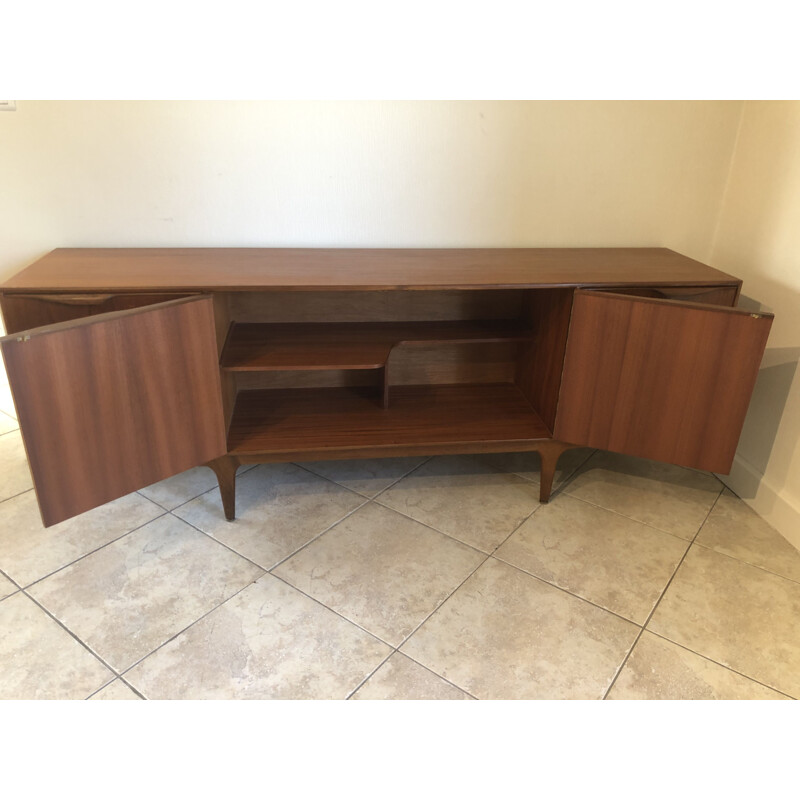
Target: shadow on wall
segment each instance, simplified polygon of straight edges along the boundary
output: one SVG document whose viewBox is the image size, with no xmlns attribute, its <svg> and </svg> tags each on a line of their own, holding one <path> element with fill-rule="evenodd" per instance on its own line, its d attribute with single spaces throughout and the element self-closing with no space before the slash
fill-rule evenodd
<svg viewBox="0 0 800 800">
<path fill-rule="evenodd" d="M 765 475 L 769 463 L 770 481 L 777 490 L 785 486 L 791 464 L 791 448 L 775 447 L 780 428 L 782 439 L 800 440 L 800 407 L 797 401 L 798 387 L 795 382 L 800 356 L 800 346 L 767 347 L 763 358 L 743 428 L 737 453 L 760 475 Z M 781 308 L 776 310 L 776 319 L 789 308 L 800 308 L 800 295 L 788 287 L 776 285 L 767 287 L 769 297 L 782 297 Z M 738 307 L 755 312 L 773 311 L 753 298 L 742 295 Z M 754 498 L 760 482 L 754 474 L 751 485 L 736 488 L 746 498 Z"/>
</svg>

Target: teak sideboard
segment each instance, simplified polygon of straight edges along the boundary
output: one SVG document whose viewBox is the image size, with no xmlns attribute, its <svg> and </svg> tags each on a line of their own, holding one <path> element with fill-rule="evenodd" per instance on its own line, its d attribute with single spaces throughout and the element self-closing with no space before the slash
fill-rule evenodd
<svg viewBox="0 0 800 800">
<path fill-rule="evenodd" d="M 226 518 L 235 517 L 235 470 L 242 463 L 538 450 L 541 457 L 541 501 L 548 500 L 557 459 L 567 447 L 588 446 L 720 473 L 729 472 L 773 317 L 736 308 L 742 281 L 667 249 L 190 249 L 56 249 L 0 285 L 0 303 L 8 335 L 0 342 L 44 525 L 50 525 L 190 468 L 206 464 L 217 474 Z"/>
</svg>

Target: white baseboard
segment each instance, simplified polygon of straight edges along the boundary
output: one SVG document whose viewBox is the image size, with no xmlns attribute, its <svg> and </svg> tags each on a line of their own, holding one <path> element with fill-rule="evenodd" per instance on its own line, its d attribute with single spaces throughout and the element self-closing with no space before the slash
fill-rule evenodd
<svg viewBox="0 0 800 800">
<path fill-rule="evenodd" d="M 773 527 L 796 548 L 800 551 L 800 509 L 776 491 L 769 483 L 762 474 L 737 453 L 729 475 L 716 475 L 720 480 Z"/>
</svg>

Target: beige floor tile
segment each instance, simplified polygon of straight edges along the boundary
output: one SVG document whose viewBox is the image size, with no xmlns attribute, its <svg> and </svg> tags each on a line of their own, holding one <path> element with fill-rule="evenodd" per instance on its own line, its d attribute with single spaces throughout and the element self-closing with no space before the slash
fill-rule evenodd
<svg viewBox="0 0 800 800">
<path fill-rule="evenodd" d="M 218 490 L 209 492 L 176 509 L 174 513 L 268 570 L 363 503 L 365 498 L 292 464 L 265 464 L 249 471 L 237 480 L 236 519 L 230 522 L 225 519 Z"/>
<path fill-rule="evenodd" d="M 0 436 L 11 431 L 18 430 L 19 425 L 16 419 L 0 411 Z"/>
<path fill-rule="evenodd" d="M 496 552 L 495 556 L 643 626 L 689 545 L 685 541 L 653 529 L 635 521 L 563 494 L 537 510 Z"/>
<path fill-rule="evenodd" d="M 321 476 L 336 482 L 354 491 L 371 498 L 426 460 L 426 456 L 425 457 L 365 459 L 341 461 L 325 461 L 301 463 L 302 466 Z"/>
<path fill-rule="evenodd" d="M 538 453 L 528 452 L 517 452 L 513 453 L 487 454 L 481 457 L 503 471 L 512 472 L 538 484 L 540 480 L 540 459 Z M 588 448 L 574 448 L 563 453 L 559 459 L 553 482 L 553 489 L 558 488 L 563 481 L 570 477 L 595 451 Z"/>
<path fill-rule="evenodd" d="M 480 552 L 382 506 L 371 504 L 358 510 L 274 570 L 275 574 L 390 644 L 396 647 L 487 557 Z"/>
<path fill-rule="evenodd" d="M 0 381 L 0 411 L 16 420 L 17 417 L 16 412 L 10 388 L 6 381 Z"/>
<path fill-rule="evenodd" d="M 134 692 L 120 679 L 116 679 L 98 692 L 92 695 L 89 699 L 92 700 L 141 700 L 141 698 Z"/>
<path fill-rule="evenodd" d="M 598 699 L 603 697 L 639 630 L 637 626 L 491 558 L 402 646 L 401 651 L 479 699 Z"/>
<path fill-rule="evenodd" d="M 0 436 L 0 502 L 33 488 L 33 484 L 20 432 L 16 431 Z"/>
<path fill-rule="evenodd" d="M 23 593 L 17 593 L 0 603 L 0 699 L 83 699 L 100 687 L 113 677 L 113 673 L 88 651 Z"/>
<path fill-rule="evenodd" d="M 702 655 L 794 697 L 800 697 L 800 585 L 729 557 L 694 545 L 678 571 L 648 625 L 649 629 Z"/>
<path fill-rule="evenodd" d="M 391 653 L 388 646 L 271 575 L 267 575 L 221 606 L 136 666 L 124 677 L 145 696 L 152 699 L 344 699 Z"/>
<path fill-rule="evenodd" d="M 564 492 L 686 539 L 692 540 L 724 486 L 712 475 L 667 464 L 597 451 L 563 488 Z"/>
<path fill-rule="evenodd" d="M 25 586 L 74 561 L 99 547 L 152 520 L 164 513 L 163 509 L 135 493 L 123 497 L 71 519 L 47 528 L 43 528 L 34 492 L 28 492 L 0 504 L 0 566 L 12 579 Z"/>
<path fill-rule="evenodd" d="M 763 568 L 787 578 L 800 582 L 800 553 L 781 535 L 729 490 L 725 488 L 696 539 L 697 543 L 738 559 Z"/>
<path fill-rule="evenodd" d="M 117 671 L 125 669 L 263 574 L 259 568 L 174 517 L 167 515 L 106 546 L 29 588 L 30 594 Z"/>
<path fill-rule="evenodd" d="M 538 505 L 538 489 L 527 480 L 501 471 L 480 457 L 466 456 L 436 457 L 377 497 L 378 502 L 433 527 L 485 552 L 492 552 Z"/>
<path fill-rule="evenodd" d="M 470 696 L 432 672 L 400 653 L 394 653 L 369 679 L 352 697 L 353 700 L 472 700 Z"/>
<path fill-rule="evenodd" d="M 13 582 L 3 575 L 0 575 L 0 600 L 5 598 L 18 591 L 18 587 Z"/>
<path fill-rule="evenodd" d="M 633 651 L 609 693 L 607 699 L 620 700 L 707 700 L 787 699 L 785 696 L 662 638 L 645 631 Z"/>
</svg>

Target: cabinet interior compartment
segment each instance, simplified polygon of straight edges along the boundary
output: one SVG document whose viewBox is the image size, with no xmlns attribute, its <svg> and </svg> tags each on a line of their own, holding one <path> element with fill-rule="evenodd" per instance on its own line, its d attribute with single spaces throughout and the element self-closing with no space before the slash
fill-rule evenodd
<svg viewBox="0 0 800 800">
<path fill-rule="evenodd" d="M 406 385 L 440 383 L 513 382 L 521 344 L 531 336 L 528 324 L 522 317 L 523 294 L 520 290 L 425 291 L 343 292 L 267 292 L 229 295 L 228 311 L 230 326 L 221 360 L 222 372 L 232 373 L 237 390 L 339 386 Z"/>
<path fill-rule="evenodd" d="M 535 341 L 546 326 L 536 317 L 548 302 L 533 303 L 530 290 L 424 290 L 230 293 L 221 310 L 229 327 L 220 360 L 229 426 L 230 452 L 319 452 L 321 457 L 335 449 L 404 447 L 446 445 L 477 449 L 508 449 L 512 442 L 523 448 L 525 441 L 551 437 L 552 424 L 542 420 L 538 407 L 557 386 L 554 381 L 536 390 L 524 370 L 542 355 Z M 542 290 L 565 303 L 572 293 L 566 290 Z"/>
</svg>

